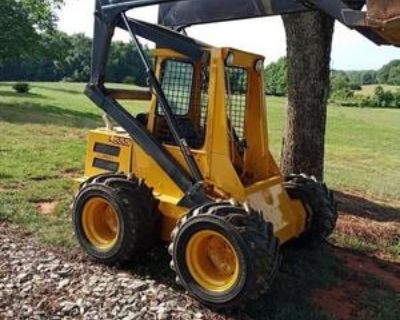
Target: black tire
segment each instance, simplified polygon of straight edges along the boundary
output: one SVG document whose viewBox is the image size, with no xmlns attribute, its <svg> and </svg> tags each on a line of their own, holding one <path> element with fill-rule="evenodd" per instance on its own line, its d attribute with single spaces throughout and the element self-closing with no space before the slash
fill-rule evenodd
<svg viewBox="0 0 400 320">
<path fill-rule="evenodd" d="M 338 216 L 336 203 L 333 194 L 324 183 L 319 182 L 313 177 L 302 174 L 293 174 L 286 177 L 284 185 L 288 193 L 291 198 L 301 200 L 307 213 L 306 231 L 297 239 L 302 243 L 308 243 L 312 245 L 318 244 L 324 242 L 331 234 L 335 228 Z"/>
<path fill-rule="evenodd" d="M 260 212 L 252 210 L 248 213 L 244 208 L 223 202 L 207 204 L 192 210 L 178 222 L 171 236 L 172 240 L 168 251 L 172 257 L 171 268 L 176 271 L 178 284 L 182 285 L 188 292 L 204 304 L 216 308 L 234 307 L 246 300 L 256 298 L 267 291 L 280 264 L 279 241 L 274 235 L 272 224 L 264 220 Z M 186 262 L 186 248 L 192 236 L 201 230 L 212 230 L 225 237 L 237 253 L 239 264 L 239 275 L 233 286 L 222 292 L 213 292 L 197 283 L 190 272 Z"/>
<path fill-rule="evenodd" d="M 72 210 L 72 217 L 74 230 L 77 238 L 82 248 L 92 257 L 98 261 L 105 264 L 111 265 L 124 263 L 130 260 L 136 255 L 145 252 L 159 239 L 160 232 L 160 217 L 157 207 L 157 202 L 152 193 L 152 189 L 148 188 L 143 181 L 135 178 L 128 177 L 123 174 L 103 174 L 92 177 L 82 184 L 80 190 L 75 197 Z M 115 212 L 119 221 L 118 238 L 112 248 L 105 250 L 100 250 L 88 240 L 84 230 L 82 216 L 85 205 L 90 199 L 95 197 L 106 200 Z"/>
</svg>

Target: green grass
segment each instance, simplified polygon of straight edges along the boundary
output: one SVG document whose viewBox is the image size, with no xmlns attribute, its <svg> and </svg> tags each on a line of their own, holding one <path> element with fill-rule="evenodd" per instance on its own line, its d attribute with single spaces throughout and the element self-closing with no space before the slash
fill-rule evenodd
<svg viewBox="0 0 400 320">
<path fill-rule="evenodd" d="M 0 83 L 0 219 L 6 219 L 23 226 L 37 235 L 43 242 L 54 245 L 77 246 L 71 232 L 69 208 L 72 198 L 71 179 L 82 175 L 85 156 L 87 130 L 102 125 L 101 111 L 82 94 L 84 84 L 60 83 L 32 83 L 31 93 L 24 95 L 14 93 L 10 84 Z M 329 107 L 326 159 L 326 179 L 329 185 L 338 190 L 354 192 L 376 199 L 380 199 L 392 204 L 400 202 L 400 150 L 399 146 L 400 126 L 400 110 Z M 285 254 L 284 265 L 273 288 L 274 295 L 268 303 L 253 303 L 247 312 L 255 319 L 266 319 L 273 313 L 275 319 L 335 319 L 317 308 L 310 297 L 311 292 L 317 288 L 329 288 L 339 284 L 349 276 L 349 271 L 329 250 L 317 251 L 298 251 L 289 249 L 289 254 Z M 279 156 L 282 137 L 285 99 L 268 96 L 269 131 L 271 147 L 275 156 Z M 396 296 L 384 290 L 385 304 L 379 304 L 380 291 L 375 287 L 373 296 L 360 295 L 360 304 L 367 303 L 368 319 L 391 319 L 384 306 L 396 307 Z M 343 245 L 366 252 L 378 249 L 358 239 L 339 236 L 334 240 Z M 38 204 L 52 200 L 57 206 L 52 214 L 39 213 Z M 145 110 L 147 103 L 134 102 L 126 105 L 133 113 Z M 152 264 L 157 267 L 154 277 L 159 273 L 159 264 Z M 397 244 L 394 254 L 399 254 L 399 248 Z"/>
<path fill-rule="evenodd" d="M 398 181 L 400 177 L 400 149 L 399 145 L 400 127 L 400 110 L 386 109 L 366 109 L 330 106 L 328 110 L 328 117 L 326 141 L 326 156 L 325 179 L 329 186 L 334 189 L 362 194 L 368 197 L 385 201 L 396 202 L 400 201 L 400 185 Z M 267 97 L 267 102 L 269 118 L 269 127 L 271 146 L 276 159 L 280 153 L 283 130 L 284 108 L 285 101 L 281 98 Z"/>
<path fill-rule="evenodd" d="M 0 87 L 0 125 L 2 136 L 0 143 L 0 217 L 25 225 L 47 243 L 59 245 L 75 245 L 69 226 L 69 212 L 68 208 L 71 202 L 71 176 L 80 176 L 83 172 L 83 166 L 85 154 L 86 134 L 89 129 L 102 125 L 101 112 L 82 93 L 85 85 L 66 83 L 34 83 L 29 94 L 21 95 L 13 92 L 10 85 L 2 83 Z M 56 213 L 49 215 L 38 214 L 37 204 L 49 200 L 57 202 Z M 127 107 L 133 112 L 142 110 L 144 105 L 139 103 L 135 104 L 130 103 Z"/>
</svg>

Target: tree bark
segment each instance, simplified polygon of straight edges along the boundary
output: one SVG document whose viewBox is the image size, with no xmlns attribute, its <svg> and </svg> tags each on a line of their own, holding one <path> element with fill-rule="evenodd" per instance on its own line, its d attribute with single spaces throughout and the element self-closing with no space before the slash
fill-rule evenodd
<svg viewBox="0 0 400 320">
<path fill-rule="evenodd" d="M 281 163 L 283 174 L 298 173 L 304 173 L 315 176 L 319 180 L 323 181 L 326 120 L 330 81 L 330 60 L 334 23 L 333 19 L 320 12 L 310 12 L 288 15 L 283 17 L 287 38 L 288 75 L 288 103 L 282 152 Z"/>
</svg>

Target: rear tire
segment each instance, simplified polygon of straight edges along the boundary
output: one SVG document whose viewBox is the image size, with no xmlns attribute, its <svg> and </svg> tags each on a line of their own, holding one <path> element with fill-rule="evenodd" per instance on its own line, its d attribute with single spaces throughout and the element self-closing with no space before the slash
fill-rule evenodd
<svg viewBox="0 0 400 320">
<path fill-rule="evenodd" d="M 244 208 L 227 203 L 212 203 L 190 210 L 188 214 L 180 220 L 172 233 L 172 241 L 168 250 L 172 257 L 171 268 L 176 271 L 178 284 L 182 285 L 192 295 L 206 305 L 217 308 L 233 307 L 249 299 L 254 299 L 268 290 L 280 262 L 279 245 L 279 240 L 274 236 L 272 224 L 264 220 L 260 212 L 252 210 L 248 213 Z"/>
<path fill-rule="evenodd" d="M 135 178 L 131 179 L 122 174 L 103 174 L 88 179 L 81 187 L 74 200 L 72 212 L 73 224 L 77 238 L 82 248 L 92 257 L 102 263 L 110 265 L 129 261 L 136 255 L 144 252 L 150 248 L 159 237 L 160 217 L 157 208 L 157 202 L 152 194 L 152 190 L 145 185 L 143 181 Z"/>
<path fill-rule="evenodd" d="M 301 200 L 307 213 L 306 231 L 298 238 L 302 243 L 317 244 L 324 242 L 331 234 L 335 228 L 338 216 L 336 203 L 332 192 L 328 189 L 324 183 L 319 182 L 313 177 L 302 174 L 297 175 L 293 174 L 286 177 L 284 185 L 288 193 L 291 198 Z"/>
</svg>

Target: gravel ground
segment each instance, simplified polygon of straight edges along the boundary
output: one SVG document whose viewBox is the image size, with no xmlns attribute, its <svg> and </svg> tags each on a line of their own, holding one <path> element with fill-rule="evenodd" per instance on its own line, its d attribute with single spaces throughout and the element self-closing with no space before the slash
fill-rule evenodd
<svg viewBox="0 0 400 320">
<path fill-rule="evenodd" d="M 8 223 L 0 222 L 0 319 L 137 319 L 194 319 L 231 319 L 231 317 L 219 315 L 200 305 L 173 284 L 173 274 L 168 270 L 168 259 L 163 248 L 157 249 L 142 259 L 146 260 L 138 266 L 122 270 L 97 265 L 78 251 L 45 247 L 40 245 L 33 236 Z"/>
</svg>

